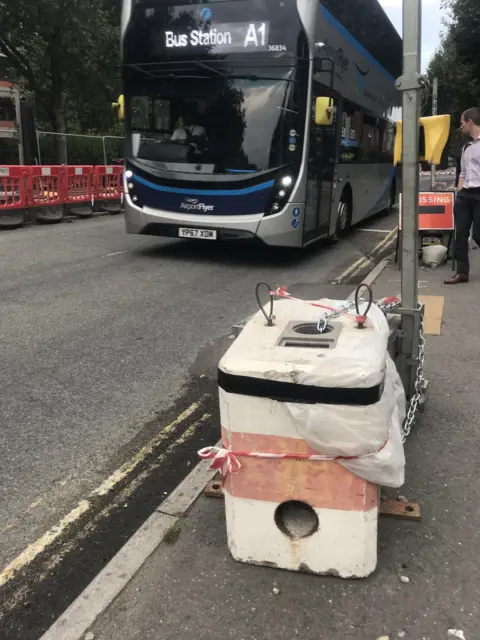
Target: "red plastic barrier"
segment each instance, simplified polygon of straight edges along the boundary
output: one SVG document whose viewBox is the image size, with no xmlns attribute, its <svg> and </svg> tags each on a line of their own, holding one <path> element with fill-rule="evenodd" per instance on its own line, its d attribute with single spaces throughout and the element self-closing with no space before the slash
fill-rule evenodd
<svg viewBox="0 0 480 640">
<path fill-rule="evenodd" d="M 105 200 L 117 200 L 122 198 L 123 187 L 122 189 L 123 166 L 97 166 L 95 169 L 95 199 L 100 201 Z"/>
<path fill-rule="evenodd" d="M 29 207 L 54 206 L 64 204 L 63 186 L 62 181 L 65 168 L 60 166 L 31 166 L 27 168 L 27 203 Z"/>
<path fill-rule="evenodd" d="M 64 167 L 63 188 L 63 204 L 72 204 L 84 202 L 92 202 L 93 198 L 94 187 L 93 182 L 94 166 L 70 166 Z"/>
<path fill-rule="evenodd" d="M 25 209 L 27 205 L 26 176 L 27 172 L 25 166 L 0 166 L 0 212 L 8 210 Z"/>
<path fill-rule="evenodd" d="M 83 165 L 81 166 L 0 166 L 0 211 L 16 209 L 24 209 L 29 207 L 56 206 L 88 202 L 121 200 L 123 196 L 123 166 L 95 166 Z"/>
</svg>

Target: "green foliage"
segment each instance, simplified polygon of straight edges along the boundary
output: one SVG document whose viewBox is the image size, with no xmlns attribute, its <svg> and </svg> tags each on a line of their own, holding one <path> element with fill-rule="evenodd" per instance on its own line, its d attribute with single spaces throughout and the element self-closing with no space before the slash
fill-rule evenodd
<svg viewBox="0 0 480 640">
<path fill-rule="evenodd" d="M 480 3 L 476 0 L 448 0 L 445 6 L 449 13 L 449 18 L 446 24 L 446 28 L 440 47 L 430 63 L 428 71 L 430 78 L 437 77 L 439 82 L 439 112 L 451 112 L 453 128 L 458 128 L 461 113 L 466 109 L 473 106 L 480 106 L 480 56 L 478 55 L 480 38 Z M 454 136 L 454 147 L 458 147 L 461 143 L 461 136 Z"/>
<path fill-rule="evenodd" d="M 120 0 L 22 0 L 0 0 L 0 52 L 7 55 L 27 95 L 31 94 L 35 102 L 39 125 L 57 132 L 69 131 L 108 132 L 114 127 L 114 115 L 111 109 L 111 103 L 119 94 L 117 75 L 120 11 Z M 65 153 L 61 136 L 57 140 L 57 157 L 60 162 Z"/>
</svg>

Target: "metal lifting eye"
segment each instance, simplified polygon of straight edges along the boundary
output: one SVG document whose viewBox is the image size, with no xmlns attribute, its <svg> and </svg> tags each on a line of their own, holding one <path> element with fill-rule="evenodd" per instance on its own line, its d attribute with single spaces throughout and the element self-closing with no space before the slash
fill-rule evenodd
<svg viewBox="0 0 480 640">
<path fill-rule="evenodd" d="M 267 322 L 267 326 L 271 327 L 274 326 L 273 320 L 274 298 L 273 294 L 271 292 L 272 290 L 269 284 L 265 282 L 259 282 L 256 287 L 255 293 L 257 302 L 258 305 Z M 268 316 L 264 309 L 262 302 L 260 298 L 260 291 L 261 287 L 266 287 L 270 297 L 270 311 Z"/>
<path fill-rule="evenodd" d="M 357 317 L 357 325 L 359 329 L 363 329 L 367 318 L 368 311 L 370 310 L 373 300 L 373 292 L 370 286 L 365 283 L 361 283 L 357 288 L 355 292 L 355 306 Z M 366 289 L 369 297 L 367 306 L 364 313 L 360 314 L 359 304 L 361 303 L 360 293 L 362 289 Z"/>
</svg>

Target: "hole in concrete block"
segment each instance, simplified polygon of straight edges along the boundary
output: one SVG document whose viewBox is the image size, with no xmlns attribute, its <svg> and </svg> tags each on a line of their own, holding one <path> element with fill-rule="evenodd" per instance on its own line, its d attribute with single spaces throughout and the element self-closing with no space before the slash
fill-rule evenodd
<svg viewBox="0 0 480 640">
<path fill-rule="evenodd" d="M 288 501 L 279 505 L 275 512 L 275 522 L 280 531 L 285 535 L 291 539 L 296 540 L 308 537 L 317 531 L 319 527 L 319 521 L 318 516 L 312 507 L 306 503 L 299 501 Z"/>
<path fill-rule="evenodd" d="M 294 332 L 304 335 L 315 335 L 320 333 L 318 330 L 317 323 L 303 323 L 295 326 L 293 329 Z M 327 326 L 321 335 L 329 333 L 333 330 L 333 326 L 328 325 Z"/>
</svg>

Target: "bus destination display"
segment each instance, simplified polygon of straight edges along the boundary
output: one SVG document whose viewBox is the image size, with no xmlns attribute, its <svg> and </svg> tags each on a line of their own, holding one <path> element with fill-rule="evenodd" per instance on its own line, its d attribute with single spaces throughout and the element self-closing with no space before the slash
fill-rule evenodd
<svg viewBox="0 0 480 640">
<path fill-rule="evenodd" d="M 270 22 L 263 22 L 242 22 L 217 24 L 213 26 L 207 23 L 200 28 L 182 32 L 170 30 L 164 31 L 164 44 L 166 48 L 173 51 L 197 49 L 206 49 L 213 53 L 228 53 L 248 51 L 269 51 L 269 38 Z"/>
</svg>

